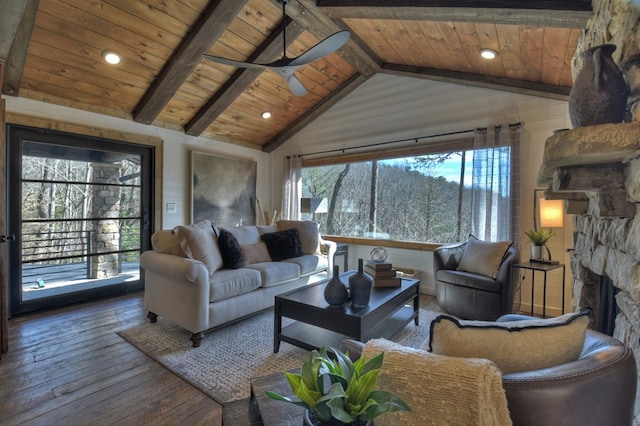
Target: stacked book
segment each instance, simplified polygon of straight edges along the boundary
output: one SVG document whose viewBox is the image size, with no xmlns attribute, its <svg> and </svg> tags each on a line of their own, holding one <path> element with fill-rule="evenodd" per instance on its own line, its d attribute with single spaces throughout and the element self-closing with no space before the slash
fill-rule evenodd
<svg viewBox="0 0 640 426">
<path fill-rule="evenodd" d="M 399 287 L 401 284 L 401 278 L 396 276 L 397 274 L 391 263 L 385 262 L 376 262 L 368 260 L 364 267 L 364 272 L 370 275 L 373 279 L 373 287 Z"/>
</svg>

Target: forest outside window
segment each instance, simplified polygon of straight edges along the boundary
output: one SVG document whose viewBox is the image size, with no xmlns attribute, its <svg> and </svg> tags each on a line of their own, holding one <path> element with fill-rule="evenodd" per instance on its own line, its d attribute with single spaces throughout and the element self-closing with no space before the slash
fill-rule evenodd
<svg viewBox="0 0 640 426">
<path fill-rule="evenodd" d="M 322 233 L 326 235 L 432 243 L 443 243 L 463 240 L 472 233 L 482 239 L 496 241 L 508 239 L 511 233 L 512 179 L 513 148 L 509 145 L 478 149 L 468 148 L 464 149 L 397 158 L 378 158 L 373 160 L 306 167 L 302 169 L 302 197 L 327 199 L 328 211 L 324 213 L 302 213 L 302 219 L 318 221 Z"/>
</svg>

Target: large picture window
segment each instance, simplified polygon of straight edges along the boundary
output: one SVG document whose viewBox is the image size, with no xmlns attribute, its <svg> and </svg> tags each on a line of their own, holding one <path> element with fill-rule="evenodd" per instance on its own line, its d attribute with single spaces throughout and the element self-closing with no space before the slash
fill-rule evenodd
<svg viewBox="0 0 640 426">
<path fill-rule="evenodd" d="M 511 238 L 513 231 L 514 186 L 513 182 L 514 150 L 513 144 L 488 146 L 485 142 L 481 148 L 464 144 L 465 148 L 457 150 L 455 144 L 451 144 L 452 150 L 400 157 L 386 158 L 302 167 L 301 218 L 319 222 L 322 233 L 328 235 L 435 243 L 441 243 L 464 240 L 471 233 L 484 240 L 498 241 Z"/>
</svg>

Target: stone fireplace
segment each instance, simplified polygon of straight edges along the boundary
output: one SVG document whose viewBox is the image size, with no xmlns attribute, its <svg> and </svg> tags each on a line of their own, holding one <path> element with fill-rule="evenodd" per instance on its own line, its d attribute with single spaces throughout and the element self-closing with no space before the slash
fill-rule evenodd
<svg viewBox="0 0 640 426">
<path fill-rule="evenodd" d="M 604 323 L 611 323 L 609 333 L 632 348 L 640 372 L 640 122 L 606 124 L 567 130 L 551 136 L 546 142 L 543 163 L 538 176 L 538 183 L 547 187 L 546 197 L 553 199 L 564 199 L 567 213 L 574 214 L 574 231 L 571 258 L 573 309 L 577 311 L 588 308 L 593 311 L 592 320 L 593 328 L 599 328 Z M 639 391 L 636 402 L 636 417 L 640 412 Z"/>
</svg>

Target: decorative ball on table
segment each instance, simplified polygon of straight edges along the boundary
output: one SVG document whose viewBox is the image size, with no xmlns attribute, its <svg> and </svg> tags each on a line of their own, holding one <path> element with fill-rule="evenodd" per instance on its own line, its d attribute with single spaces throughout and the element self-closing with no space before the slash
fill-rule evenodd
<svg viewBox="0 0 640 426">
<path fill-rule="evenodd" d="M 376 263 L 382 263 L 386 261 L 388 256 L 387 250 L 382 247 L 375 247 L 371 250 L 370 254 L 371 260 Z"/>
</svg>

